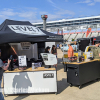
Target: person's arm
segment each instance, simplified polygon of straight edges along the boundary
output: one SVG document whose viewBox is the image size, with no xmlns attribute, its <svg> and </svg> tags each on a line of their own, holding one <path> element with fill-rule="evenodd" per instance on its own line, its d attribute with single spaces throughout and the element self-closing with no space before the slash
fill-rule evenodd
<svg viewBox="0 0 100 100">
<path fill-rule="evenodd" d="M 10 64 L 11 60 L 8 59 L 8 64 L 5 66 L 6 65 L 2 66 L 3 70 L 7 70 Z"/>
<path fill-rule="evenodd" d="M 69 56 L 72 57 L 72 53 L 70 49 L 69 50 Z"/>
<path fill-rule="evenodd" d="M 56 51 L 55 55 L 57 55 L 57 48 Z"/>
<path fill-rule="evenodd" d="M 52 55 L 52 51 L 51 49 L 51 53 Z"/>
<path fill-rule="evenodd" d="M 100 54 L 99 52 L 99 56 L 100 58 Z"/>
<path fill-rule="evenodd" d="M 73 51 L 71 49 L 70 54 L 72 58 L 73 55 Z"/>
<path fill-rule="evenodd" d="M 73 56 L 73 49 L 74 48 L 70 49 L 70 54 L 72 58 Z"/>
<path fill-rule="evenodd" d="M 98 50 L 99 56 L 100 58 L 100 48 L 98 46 Z"/>
</svg>

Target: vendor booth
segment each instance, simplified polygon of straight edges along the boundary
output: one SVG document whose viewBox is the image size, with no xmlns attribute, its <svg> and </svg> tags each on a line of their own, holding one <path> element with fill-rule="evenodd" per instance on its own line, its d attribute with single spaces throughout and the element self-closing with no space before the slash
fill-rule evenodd
<svg viewBox="0 0 100 100">
<path fill-rule="evenodd" d="M 77 42 L 78 48 L 79 48 L 77 52 L 74 52 L 74 57 L 69 57 L 68 59 L 67 52 L 66 53 L 65 55 L 64 53 L 64 71 L 67 72 L 67 82 L 68 82 L 70 86 L 79 86 L 79 89 L 86 83 L 96 80 L 100 79 L 100 55 L 99 57 L 100 51 L 100 36 L 96 37 L 88 38 L 78 39 L 77 38 Z M 96 43 L 97 43 L 99 44 L 95 46 Z M 73 59 L 76 57 L 78 59 Z"/>
<path fill-rule="evenodd" d="M 0 47 L 1 51 L 1 58 L 5 64 L 6 62 L 6 61 L 11 55 L 14 57 L 12 57 L 10 69 L 4 72 L 3 76 L 4 80 L 4 93 L 5 95 L 10 94 L 14 94 L 33 93 L 53 93 L 51 92 L 57 93 L 57 77 L 56 73 L 57 73 L 55 68 L 47 68 L 41 67 L 41 59 L 38 59 L 37 47 L 35 43 L 52 42 L 58 42 L 63 41 L 63 39 L 61 35 L 59 35 L 53 34 L 38 28 L 33 26 L 30 22 L 26 21 L 18 21 L 10 20 L 6 19 L 0 26 L 0 43 L 2 46 Z M 34 65 L 35 67 L 35 63 L 39 63 L 36 69 L 33 68 Z M 5 52 L 2 51 L 5 50 Z M 44 52 L 39 52 L 42 53 Z M 4 54 L 6 53 L 7 55 Z M 6 50 L 4 49 L 6 48 Z M 5 45 L 5 48 L 4 47 Z"/>
<path fill-rule="evenodd" d="M 5 71 L 4 76 L 3 74 L 4 80 L 4 93 L 5 95 L 18 94 L 22 94 L 37 93 L 57 93 L 57 79 L 56 72 L 55 68 L 51 68 L 47 69 L 42 67 L 38 67 L 37 69 L 27 68 L 27 69 L 22 71 L 18 69 L 16 69 L 12 71 Z"/>
<path fill-rule="evenodd" d="M 79 86 L 79 89 L 86 83 L 96 80 L 100 78 L 100 60 L 99 59 L 95 59 L 95 60 L 88 61 L 80 62 L 67 63 L 67 81 L 70 85 L 71 86 Z"/>
<path fill-rule="evenodd" d="M 85 60 L 91 57 L 93 57 L 93 51 L 92 53 L 90 49 L 93 47 L 92 42 L 93 44 L 92 38 L 78 38 L 77 41 L 77 51 L 74 51 L 74 56 L 80 59 L 80 60 L 84 59 Z M 64 70 L 66 73 L 67 69 L 67 63 L 66 65 L 68 56 L 67 52 L 64 51 L 63 54 L 63 58 Z M 73 46 L 74 48 L 74 45 Z M 96 48 L 95 47 L 95 49 L 96 49 Z"/>
</svg>

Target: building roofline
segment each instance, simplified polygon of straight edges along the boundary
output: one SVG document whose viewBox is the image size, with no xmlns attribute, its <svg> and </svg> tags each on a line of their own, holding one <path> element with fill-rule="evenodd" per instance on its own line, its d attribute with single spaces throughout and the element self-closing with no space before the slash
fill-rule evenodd
<svg viewBox="0 0 100 100">
<path fill-rule="evenodd" d="M 65 19 L 53 21 L 47 21 L 47 23 L 51 23 L 60 22 L 71 21 L 78 20 L 89 19 L 96 18 L 100 18 L 100 16 L 94 16 L 90 17 L 86 17 L 78 18 L 69 19 Z M 43 22 L 38 22 L 40 23 L 31 23 L 34 25 L 39 24 L 43 24 Z"/>
</svg>

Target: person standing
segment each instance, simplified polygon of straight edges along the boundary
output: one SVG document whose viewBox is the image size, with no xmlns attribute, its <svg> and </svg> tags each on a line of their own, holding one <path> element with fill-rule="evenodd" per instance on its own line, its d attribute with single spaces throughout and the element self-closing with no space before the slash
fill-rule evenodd
<svg viewBox="0 0 100 100">
<path fill-rule="evenodd" d="M 49 50 L 50 52 L 50 47 L 48 45 L 45 50 L 45 53 L 50 53 Z M 51 65 L 49 65 L 49 68 L 51 68 Z"/>
<path fill-rule="evenodd" d="M 96 49 L 92 49 L 93 53 L 94 60 L 95 59 L 100 59 L 100 49 L 99 45 L 100 47 L 100 43 L 96 43 L 98 44 L 95 44 Z"/>
<path fill-rule="evenodd" d="M 55 55 L 56 55 L 56 59 L 57 57 L 57 50 L 54 44 L 52 47 L 51 53 Z M 56 67 L 57 69 L 57 65 L 56 63 Z"/>
<path fill-rule="evenodd" d="M 8 62 L 6 66 L 0 58 L 0 89 L 1 89 L 2 78 L 3 74 L 3 70 L 7 70 L 10 64 L 11 60 L 8 59 Z M 0 100 L 4 100 L 4 98 L 2 92 L 0 91 Z M 1 49 L 0 51 L 0 57 L 1 55 Z"/>
<path fill-rule="evenodd" d="M 68 58 L 75 56 L 74 55 L 74 51 L 71 45 L 70 46 L 70 42 L 67 43 L 69 48 L 68 51 Z"/>
<path fill-rule="evenodd" d="M 50 53 L 49 50 L 50 52 L 50 47 L 48 45 L 45 50 L 45 53 Z"/>
</svg>

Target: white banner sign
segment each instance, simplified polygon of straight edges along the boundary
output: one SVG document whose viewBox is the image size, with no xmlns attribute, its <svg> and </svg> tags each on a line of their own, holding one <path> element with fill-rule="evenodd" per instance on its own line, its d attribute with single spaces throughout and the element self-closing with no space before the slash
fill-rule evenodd
<svg viewBox="0 0 100 100">
<path fill-rule="evenodd" d="M 13 31 L 17 33 L 19 33 L 31 35 L 47 35 L 45 34 L 38 28 L 33 26 L 25 25 L 8 25 L 9 28 Z"/>
</svg>

